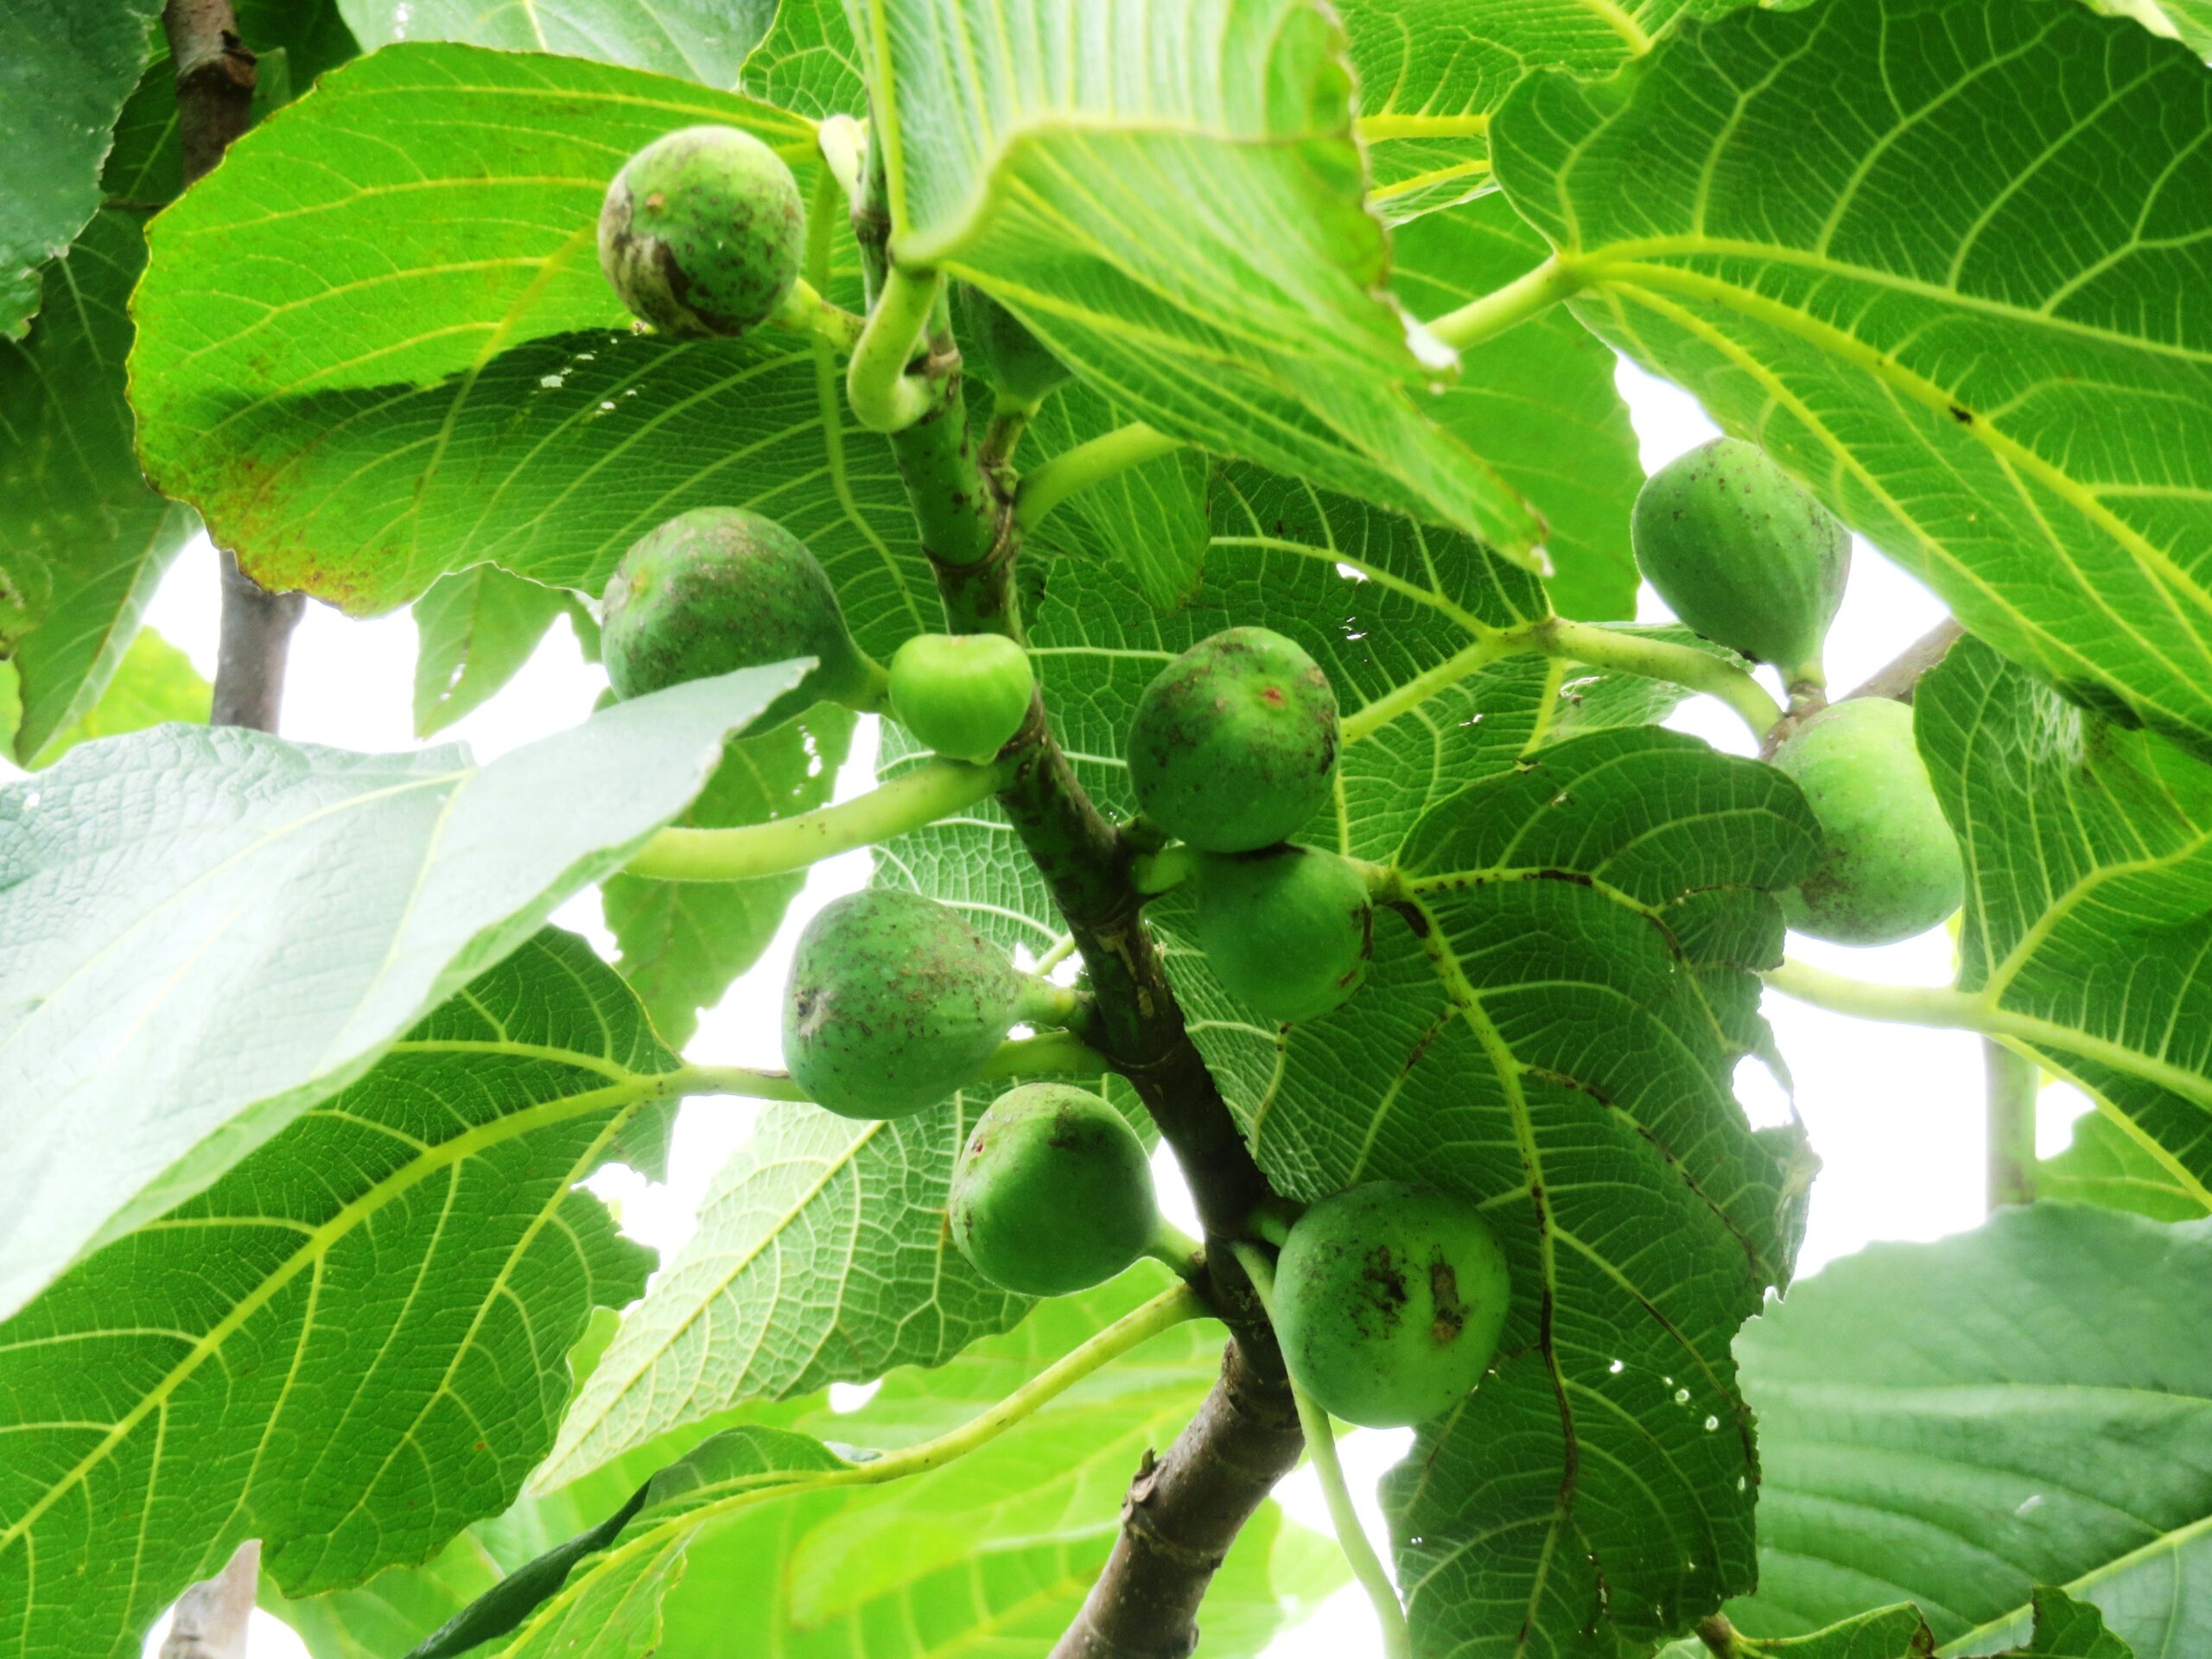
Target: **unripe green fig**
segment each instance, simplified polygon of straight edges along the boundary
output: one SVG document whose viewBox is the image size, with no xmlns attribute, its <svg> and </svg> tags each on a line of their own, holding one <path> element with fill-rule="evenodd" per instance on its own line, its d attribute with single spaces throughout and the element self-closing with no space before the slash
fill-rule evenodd
<svg viewBox="0 0 2212 1659">
<path fill-rule="evenodd" d="M 1751 443 L 1722 436 L 1680 455 L 1646 480 L 1634 503 L 1631 524 L 1633 551 L 1642 572 L 1681 620 L 1698 633 L 1749 658 L 1777 665 L 1789 683 L 1824 683 L 1820 658 L 1826 633 L 1840 604 L 1849 571 L 1849 532 L 1818 500 Z"/>
<path fill-rule="evenodd" d="M 722 125 L 699 125 L 665 135 L 632 156 L 609 185 L 599 219 L 598 243 L 602 271 L 631 311 L 661 331 L 679 337 L 739 336 L 763 323 L 782 306 L 798 277 L 805 239 L 804 206 L 790 168 L 765 143 L 749 132 Z"/>
<path fill-rule="evenodd" d="M 909 891 L 872 889 L 842 896 L 824 907 L 805 927 L 797 945 L 783 1015 L 783 1050 L 786 1068 L 815 1102 L 842 1116 L 891 1119 L 934 1105 L 974 1079 L 1014 1024 L 1028 1021 L 1061 1022 L 1073 1006 L 1074 995 L 1014 969 L 999 951 L 950 908 Z"/>
<path fill-rule="evenodd" d="M 604 592 L 601 657 L 616 695 L 625 699 L 735 670 L 810 657 L 818 663 L 797 688 L 773 702 L 747 729 L 763 732 L 824 699 L 867 709 L 876 702 L 882 671 L 853 643 L 827 573 L 803 543 L 771 520 L 740 508 L 700 508 L 679 515 L 650 531 L 626 553 Z"/>
<path fill-rule="evenodd" d="M 1881 697 L 1860 697 L 1830 705 L 1808 719 L 1778 747 L 1772 762 L 1797 782 L 1821 828 L 1821 846 L 1811 875 L 1781 898 L 1788 925 L 1815 937 L 1850 944 L 1883 944 L 1913 937 L 1943 921 L 1961 905 L 1964 886 L 1961 854 L 1915 742 L 1911 711 L 1906 705 Z"/>
<path fill-rule="evenodd" d="M 1016 1088 L 996 1100 L 976 1123 L 955 1166 L 947 1211 L 957 1247 L 980 1274 L 1003 1288 L 1033 1296 L 1065 1294 L 1092 1287 L 1121 1273 L 1149 1248 L 1160 1226 L 1147 1156 L 1135 1133 L 1122 1116 L 1097 1095 L 1065 1084 L 1039 1082 Z"/>
<path fill-rule="evenodd" d="M 1034 406 L 1069 378 L 1069 371 L 1013 313 L 988 294 L 964 283 L 954 285 L 955 332 L 963 350 L 979 359 L 986 375 L 998 392 L 1010 403 Z"/>
<path fill-rule="evenodd" d="M 1349 1188 L 1317 1203 L 1294 1223 L 1279 1256 L 1274 1299 L 1274 1325 L 1293 1382 L 1332 1417 L 1373 1428 L 1411 1426 L 1451 1410 L 1474 1387 L 1495 1355 L 1510 1305 L 1510 1274 L 1502 1248 L 1472 1202 L 1456 1194 L 1386 1180 Z"/>
<path fill-rule="evenodd" d="M 1344 1003 L 1363 982 L 1371 952 L 1373 914 L 1366 878 L 1357 866 L 1333 853 L 1280 845 L 1251 855 L 1202 855 L 1194 880 L 1194 931 L 1213 971 L 1225 988 L 1270 1020 L 1287 1022 L 1319 1018 Z"/>
<path fill-rule="evenodd" d="M 888 671 L 892 712 L 916 740 L 941 754 L 980 764 L 990 761 L 1015 734 L 1028 714 L 1036 681 L 1027 653 L 1014 640 L 995 632 L 957 635 L 925 634 L 909 639 L 893 656 Z"/>
<path fill-rule="evenodd" d="M 1325 674 L 1294 641 L 1266 628 L 1239 626 L 1217 632 L 1181 654 L 1155 677 L 1140 698 L 1129 734 L 1128 757 L 1131 784 L 1141 810 L 1159 829 L 1206 852 L 1251 852 L 1287 840 L 1311 818 L 1329 796 L 1338 747 L 1338 704 Z"/>
</svg>

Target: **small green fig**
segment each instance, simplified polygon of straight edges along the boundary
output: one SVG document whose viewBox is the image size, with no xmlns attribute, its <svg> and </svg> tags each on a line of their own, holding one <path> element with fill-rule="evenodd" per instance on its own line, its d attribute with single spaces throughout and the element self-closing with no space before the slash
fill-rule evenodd
<svg viewBox="0 0 2212 1659">
<path fill-rule="evenodd" d="M 1015 1023 L 1060 1023 L 1071 1007 L 1074 995 L 1014 969 L 999 951 L 950 908 L 909 891 L 872 889 L 842 896 L 824 907 L 805 927 L 797 944 L 783 1017 L 783 1057 L 795 1080 L 819 1105 L 844 1116 L 876 1119 L 902 1116 L 938 1103 L 974 1079 Z"/>
<path fill-rule="evenodd" d="M 1337 700 L 1324 671 L 1294 641 L 1265 628 L 1239 626 L 1214 634 L 1179 656 L 1152 681 L 1140 698 L 1129 734 L 1128 756 L 1131 785 L 1141 810 L 1160 830 L 1203 850 L 1219 853 L 1250 852 L 1289 839 L 1328 798 L 1339 745 Z"/>
<path fill-rule="evenodd" d="M 772 520 L 739 508 L 701 508 L 679 515 L 647 533 L 626 553 L 607 588 L 603 601 L 602 658 L 616 695 L 625 699 L 741 669 L 811 656 L 818 664 L 795 690 L 775 701 L 747 729 L 763 732 L 824 699 L 871 709 L 880 690 L 881 671 L 852 641 L 829 576 L 804 544 Z"/>
<path fill-rule="evenodd" d="M 961 635 L 925 634 L 908 639 L 893 656 L 889 669 L 889 691 L 893 715 L 918 741 L 941 754 L 980 764 L 989 762 L 1020 728 L 1028 712 L 1036 682 L 1029 658 L 1020 645 L 1005 636 L 988 632 Z"/>
<path fill-rule="evenodd" d="M 1356 865 L 1333 853 L 1281 845 L 1249 855 L 1202 855 L 1194 881 L 1194 931 L 1216 976 L 1230 993 L 1272 1021 L 1287 1022 L 1319 1018 L 1346 1002 L 1364 979 L 1372 949 L 1373 913 L 1366 878 Z"/>
<path fill-rule="evenodd" d="M 964 351 L 979 358 L 985 375 L 1001 396 L 1010 403 L 1034 407 L 1069 378 L 1069 371 L 1011 311 L 984 292 L 965 283 L 954 285 L 955 332 Z"/>
<path fill-rule="evenodd" d="M 1815 499 L 1751 443 L 1722 436 L 1673 460 L 1646 480 L 1634 503 L 1630 532 L 1636 560 L 1645 576 L 1681 620 L 1699 633 L 1745 656 L 1777 665 L 1789 683 L 1824 683 L 1820 658 L 1825 636 L 1842 600 L 1849 566 L 1848 531 Z"/>
<path fill-rule="evenodd" d="M 1033 1296 L 1068 1294 L 1096 1286 L 1119 1274 L 1148 1249 L 1160 1226 L 1148 1160 L 1140 1139 L 1122 1114 L 1096 1095 L 1062 1084 L 1036 1083 L 1018 1087 L 996 1100 L 980 1118 L 955 1164 L 948 1209 L 950 1230 L 957 1247 L 982 1275 L 1006 1289 Z"/>
<path fill-rule="evenodd" d="M 599 258 L 607 279 L 632 313 L 665 333 L 679 337 L 739 336 L 765 322 L 784 303 L 798 277 L 805 240 L 804 205 L 790 168 L 766 143 L 750 133 L 728 126 L 701 125 L 667 134 L 632 156 L 607 188 L 598 226 Z"/>
<path fill-rule="evenodd" d="M 1965 881 L 1960 851 L 1915 742 L 1911 710 L 1904 704 L 1881 697 L 1859 697 L 1830 705 L 1806 721 L 1778 747 L 1772 762 L 1796 780 L 1821 825 L 1823 841 L 1812 874 L 1781 899 L 1789 925 L 1817 938 L 1849 944 L 1876 945 L 1913 937 L 1945 920 L 1961 903 Z"/>
<path fill-rule="evenodd" d="M 1475 1386 L 1496 1353 L 1510 1305 L 1510 1275 L 1503 1249 L 1474 1204 L 1456 1194 L 1387 1180 L 1354 1186 L 1319 1201 L 1293 1224 L 1277 1264 L 1273 1319 L 1291 1379 L 1332 1416 L 1372 1428 L 1411 1426 L 1449 1411 Z"/>
</svg>

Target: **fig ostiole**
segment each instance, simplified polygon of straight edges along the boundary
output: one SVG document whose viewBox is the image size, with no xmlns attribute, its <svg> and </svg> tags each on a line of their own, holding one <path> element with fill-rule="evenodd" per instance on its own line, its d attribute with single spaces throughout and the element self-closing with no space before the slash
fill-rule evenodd
<svg viewBox="0 0 2212 1659">
<path fill-rule="evenodd" d="M 741 336 L 778 315 L 798 284 L 806 238 L 804 203 L 789 167 L 763 141 L 741 129 L 712 124 L 690 127 L 662 137 L 632 156 L 608 185 L 599 222 L 598 244 L 602 271 L 631 312 L 666 334 L 684 338 Z"/>
<path fill-rule="evenodd" d="M 1130 727 L 1127 753 L 1131 786 L 1144 816 L 1160 830 L 1209 853 L 1250 852 L 1289 840 L 1330 798 L 1340 742 L 1338 702 L 1324 671 L 1295 641 L 1266 628 L 1234 626 L 1204 639 L 1169 663 L 1142 692 Z"/>
<path fill-rule="evenodd" d="M 1190 884 L 1194 901 L 1192 929 L 1214 974 L 1225 989 L 1268 1020 L 1280 1023 L 1318 1019 L 1345 1003 L 1363 982 L 1373 948 L 1373 909 L 1367 872 L 1351 861 L 1325 851 L 1285 845 L 1243 855 L 1200 854 Z"/>
<path fill-rule="evenodd" d="M 1826 707 L 1797 727 L 1777 748 L 1772 763 L 1796 780 L 1821 827 L 1821 846 L 1811 873 L 1781 898 L 1789 926 L 1816 938 L 1853 945 L 1885 944 L 1913 937 L 1946 920 L 1963 901 L 1964 872 L 1960 849 L 1916 747 L 1910 708 L 1888 698 L 1854 697 Z"/>
<path fill-rule="evenodd" d="M 985 765 L 995 758 L 1027 719 L 1036 682 L 1028 655 L 1016 641 L 995 632 L 957 635 L 925 634 L 909 639 L 893 657 L 887 674 L 891 712 L 918 741 L 950 758 Z"/>
<path fill-rule="evenodd" d="M 1001 952 L 950 908 L 912 893 L 880 887 L 844 895 L 824 907 L 804 929 L 795 950 L 783 1012 L 783 1052 L 787 1071 L 817 1103 L 841 1116 L 872 1120 L 904 1116 L 938 1103 L 977 1078 L 1016 1024 L 1067 1026 L 1084 1006 L 1079 994 L 1014 969 Z"/>
<path fill-rule="evenodd" d="M 1699 446 L 1667 464 L 1646 480 L 1633 505 L 1630 537 L 1638 567 L 1681 621 L 1701 635 L 1755 660 L 1776 665 L 1789 685 L 1818 687 L 1825 683 L 1821 658 L 1825 636 L 1842 600 L 1849 569 L 1850 538 L 1846 528 L 1807 490 L 1753 444 L 1724 436 Z"/>
<path fill-rule="evenodd" d="M 829 575 L 804 543 L 770 519 L 743 509 L 710 506 L 685 512 L 650 531 L 626 551 L 606 588 L 602 607 L 601 656 L 615 695 L 625 699 L 744 668 L 811 657 L 817 664 L 797 688 L 774 701 L 747 729 L 766 731 L 823 700 L 867 711 L 880 707 L 887 683 L 885 672 L 852 641 Z"/>
<path fill-rule="evenodd" d="M 1095 1093 L 1067 1084 L 1036 1082 L 1012 1090 L 995 1101 L 977 1122 L 957 1160 L 948 1201 L 949 1231 L 963 1256 L 987 1279 L 1004 1288 L 1033 1297 L 1068 1294 L 1103 1283 L 1159 1247 L 1164 1230 L 1154 1198 L 1149 1160 L 1141 1141 L 1123 1116 Z"/>
<path fill-rule="evenodd" d="M 1292 1381 L 1328 1414 L 1367 1427 L 1400 1427 L 1431 1420 L 1452 1408 L 1472 1390 L 1496 1355 L 1510 1303 L 1510 1275 L 1504 1251 L 1473 1201 L 1458 1194 L 1394 1181 L 1376 1181 L 1345 1189 L 1315 1204 L 1291 1225 L 1276 1263 L 1272 1319 Z"/>
</svg>

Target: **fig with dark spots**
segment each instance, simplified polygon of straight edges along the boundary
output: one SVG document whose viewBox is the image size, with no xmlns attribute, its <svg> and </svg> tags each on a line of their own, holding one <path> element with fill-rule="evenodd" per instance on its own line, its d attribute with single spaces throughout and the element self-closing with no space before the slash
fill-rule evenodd
<svg viewBox="0 0 2212 1659">
<path fill-rule="evenodd" d="M 786 1069 L 817 1103 L 843 1116 L 873 1119 L 901 1117 L 938 1103 L 975 1079 L 1015 1023 L 1063 1024 L 1076 1003 L 1074 994 L 1013 969 L 1000 951 L 949 907 L 908 891 L 872 889 L 840 897 L 823 908 L 804 930 L 796 949 L 783 1012 L 783 1049 Z"/>
<path fill-rule="evenodd" d="M 629 310 L 657 328 L 677 337 L 738 337 L 765 322 L 785 303 L 798 277 L 805 239 L 804 205 L 790 168 L 766 144 L 749 132 L 725 125 L 700 125 L 668 134 L 632 156 L 608 186 L 599 221 L 598 245 L 602 270 Z"/>
<path fill-rule="evenodd" d="M 1306 823 L 1329 798 L 1339 745 L 1338 702 L 1325 672 L 1297 643 L 1272 630 L 1241 626 L 1214 634 L 1179 656 L 1152 681 L 1140 698 L 1128 736 L 1129 779 L 1141 809 L 1160 830 L 1206 852 L 1250 852 L 1286 841 Z"/>
<path fill-rule="evenodd" d="M 1636 559 L 1643 574 L 1681 621 L 1701 635 L 1755 660 L 1774 664 L 1789 683 L 1824 684 L 1821 651 L 1846 588 L 1850 554 L 1849 532 L 1824 506 L 1755 445 L 1724 436 L 1687 452 L 1647 479 L 1634 504 L 1630 531 Z"/>
<path fill-rule="evenodd" d="M 1120 1274 L 1151 1247 L 1160 1226 L 1146 1149 L 1126 1118 L 1099 1096 L 1065 1084 L 1034 1083 L 1014 1089 L 995 1101 L 980 1119 L 957 1160 L 947 1211 L 955 1244 L 980 1274 L 1003 1288 L 1033 1296 L 1061 1295 L 1089 1288 Z"/>
<path fill-rule="evenodd" d="M 771 520 L 746 510 L 698 508 L 669 520 L 640 539 L 625 554 L 604 594 L 601 655 L 616 696 L 627 698 L 745 668 L 811 657 L 817 664 L 794 690 L 774 701 L 747 729 L 764 732 L 825 699 L 869 710 L 880 702 L 884 673 L 852 640 L 828 575 L 804 543 Z"/>
<path fill-rule="evenodd" d="M 1830 705 L 1808 719 L 1778 747 L 1772 763 L 1795 779 L 1821 828 L 1821 844 L 1812 873 L 1781 897 L 1789 926 L 1817 938 L 1854 945 L 1882 944 L 1913 937 L 1945 920 L 1962 902 L 1964 879 L 1961 853 L 1915 742 L 1911 710 L 1904 704 L 1878 697 L 1861 697 Z"/>
<path fill-rule="evenodd" d="M 889 693 L 893 714 L 917 741 L 943 755 L 981 764 L 991 760 L 1020 728 L 1028 713 L 1036 682 L 1027 653 L 1014 640 L 995 632 L 957 635 L 925 634 L 908 639 L 893 656 L 889 669 Z"/>
<path fill-rule="evenodd" d="M 953 286 L 956 334 L 964 353 L 977 359 L 983 373 L 1002 399 L 1014 405 L 1034 408 L 1069 378 L 1069 371 L 1009 309 L 982 290 L 964 283 Z"/>
<path fill-rule="evenodd" d="M 1343 1005 L 1363 982 L 1372 950 L 1373 913 L 1366 877 L 1357 866 L 1333 853 L 1280 845 L 1249 855 L 1202 855 L 1194 882 L 1194 933 L 1217 978 L 1229 992 L 1271 1021 L 1289 1022 L 1318 1018 Z"/>
<path fill-rule="evenodd" d="M 1473 1389 L 1496 1354 L 1510 1305 L 1510 1274 L 1502 1247 L 1472 1201 L 1456 1194 L 1392 1180 L 1348 1188 L 1314 1205 L 1292 1226 L 1278 1261 L 1273 1321 L 1293 1382 L 1331 1415 L 1360 1426 L 1392 1428 L 1423 1422 L 1452 1408 Z"/>
</svg>

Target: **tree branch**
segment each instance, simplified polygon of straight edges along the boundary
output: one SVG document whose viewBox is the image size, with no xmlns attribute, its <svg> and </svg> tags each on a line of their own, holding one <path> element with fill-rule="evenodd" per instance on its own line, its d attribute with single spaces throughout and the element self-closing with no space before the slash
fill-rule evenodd
<svg viewBox="0 0 2212 1659">
<path fill-rule="evenodd" d="M 2003 1206 L 2032 1203 L 2036 1195 L 2036 1137 L 2040 1069 L 2037 1063 L 1986 1035 L 1981 1040 L 1985 1069 L 1986 1206 L 1993 1212 Z"/>
<path fill-rule="evenodd" d="M 1197 1613 L 1206 1588 L 1243 1524 L 1296 1461 L 1304 1443 L 1287 1380 L 1255 1369 L 1237 1342 L 1225 1350 L 1221 1376 L 1192 1420 L 1159 1459 L 1147 1452 L 1124 1498 L 1122 1528 L 1109 1560 L 1076 1619 L 1052 1649 L 1052 1659 L 1185 1659 L 1198 1643 Z"/>
<path fill-rule="evenodd" d="M 1910 703 L 1921 675 L 1943 659 L 1951 647 L 1965 632 L 1956 620 L 1948 617 L 1849 693 L 1847 698 L 1883 697 Z"/>
<path fill-rule="evenodd" d="M 1106 1569 L 1055 1654 L 1065 1659 L 1182 1659 L 1197 1643 L 1196 1611 L 1231 1541 L 1297 1457 L 1302 1440 L 1279 1348 L 1230 1244 L 1256 1204 L 1273 1196 L 1194 1043 L 1141 912 L 1130 846 L 1088 798 L 1051 729 L 1040 696 L 1001 761 L 1015 771 L 997 798 L 1040 872 L 1084 962 L 1096 1007 L 1084 1035 L 1135 1088 L 1186 1174 L 1208 1235 L 1207 1268 L 1213 1306 L 1233 1332 L 1220 1380 L 1163 1459 L 1146 1459 L 1125 1499 L 1123 1529 Z M 986 471 L 970 442 L 957 343 L 942 329 L 931 338 L 927 372 L 944 389 L 931 413 L 889 437 L 953 631 L 1022 633 L 1014 572 L 1021 538 L 1003 474 Z M 880 158 L 870 154 L 867 190 L 851 219 L 871 296 L 883 289 L 889 223 Z"/>
<path fill-rule="evenodd" d="M 260 1541 L 251 1539 L 239 1545 L 219 1575 L 189 1586 L 175 1605 L 170 1629 L 160 1649 L 159 1659 L 246 1659 L 250 1618 L 255 1605 L 260 1564 Z"/>
<path fill-rule="evenodd" d="M 231 0 L 167 0 L 163 25 L 175 73 L 184 182 L 188 186 L 212 169 L 251 122 L 257 75 L 257 59 L 238 36 Z M 276 730 L 289 640 L 305 607 L 303 594 L 270 594 L 240 569 L 232 553 L 220 549 L 221 616 L 211 723 Z"/>
</svg>

